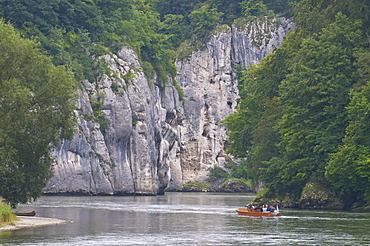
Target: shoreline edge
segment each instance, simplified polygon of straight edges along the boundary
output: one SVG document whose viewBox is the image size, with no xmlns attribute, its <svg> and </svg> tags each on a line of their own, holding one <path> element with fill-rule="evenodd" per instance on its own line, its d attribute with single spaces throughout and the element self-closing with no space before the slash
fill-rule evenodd
<svg viewBox="0 0 370 246">
<path fill-rule="evenodd" d="M 0 227 L 0 232 L 3 231 L 9 231 L 22 229 L 27 228 L 41 227 L 44 226 L 62 224 L 69 223 L 72 221 L 57 219 L 53 218 L 39 217 L 35 217 L 19 216 L 17 217 L 21 220 L 15 221 L 11 224 L 6 224 L 2 227 Z"/>
</svg>

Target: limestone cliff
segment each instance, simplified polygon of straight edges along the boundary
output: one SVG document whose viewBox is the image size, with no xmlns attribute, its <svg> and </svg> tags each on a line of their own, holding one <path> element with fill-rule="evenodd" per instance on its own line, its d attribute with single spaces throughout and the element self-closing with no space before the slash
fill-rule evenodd
<svg viewBox="0 0 370 246">
<path fill-rule="evenodd" d="M 240 64 L 244 66 L 257 63 L 261 59 L 280 45 L 284 36 L 292 25 L 290 20 L 281 18 L 278 25 L 268 20 L 249 22 L 240 27 L 226 27 L 210 38 L 204 49 L 195 52 L 187 59 L 177 61 L 178 73 L 176 80 L 184 91 L 185 101 L 181 101 L 178 92 L 170 80 L 164 89 L 152 81 L 148 81 L 134 51 L 124 46 L 117 54 L 100 57 L 109 69 L 94 83 L 85 82 L 80 91 L 77 114 L 79 118 L 78 129 L 73 141 L 64 141 L 55 151 L 56 160 L 55 175 L 44 190 L 45 193 L 106 194 L 159 194 L 167 190 L 174 190 L 187 181 L 206 181 L 208 167 L 223 166 L 225 161 L 226 137 L 226 128 L 219 122 L 233 112 L 238 96 L 237 82 L 233 65 Z"/>
</svg>

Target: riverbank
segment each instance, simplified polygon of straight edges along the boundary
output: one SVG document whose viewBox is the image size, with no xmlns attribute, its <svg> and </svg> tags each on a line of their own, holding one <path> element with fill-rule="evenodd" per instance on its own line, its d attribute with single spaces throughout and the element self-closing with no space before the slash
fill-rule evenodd
<svg viewBox="0 0 370 246">
<path fill-rule="evenodd" d="M 0 231 L 4 231 L 17 230 L 21 229 L 28 228 L 38 227 L 51 225 L 62 224 L 70 222 L 71 221 L 57 219 L 53 218 L 35 217 L 19 216 L 18 218 L 21 220 L 15 221 L 11 224 L 5 225 L 2 227 L 0 227 Z"/>
</svg>

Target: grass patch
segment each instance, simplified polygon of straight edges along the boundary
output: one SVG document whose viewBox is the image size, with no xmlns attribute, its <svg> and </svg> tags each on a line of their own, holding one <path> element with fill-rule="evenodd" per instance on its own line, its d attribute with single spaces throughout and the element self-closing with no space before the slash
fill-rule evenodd
<svg viewBox="0 0 370 246">
<path fill-rule="evenodd" d="M 12 211 L 11 207 L 5 204 L 1 204 L 0 202 L 0 227 L 4 226 L 6 224 L 10 224 L 14 222 L 15 221 L 19 220 L 16 216 Z"/>
</svg>

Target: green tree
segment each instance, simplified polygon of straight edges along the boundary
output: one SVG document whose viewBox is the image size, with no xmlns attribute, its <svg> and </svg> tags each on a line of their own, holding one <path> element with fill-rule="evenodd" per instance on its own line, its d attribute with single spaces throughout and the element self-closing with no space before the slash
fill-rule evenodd
<svg viewBox="0 0 370 246">
<path fill-rule="evenodd" d="M 326 176 L 333 185 L 340 196 L 345 202 L 349 206 L 358 201 L 362 201 L 370 203 L 370 141 L 369 143 L 370 135 L 369 115 L 370 109 L 370 88 L 367 83 L 360 91 L 352 90 L 351 95 L 351 102 L 348 107 L 349 120 L 349 124 L 346 130 L 346 134 L 343 140 L 343 145 L 340 146 L 338 152 L 331 154 L 326 170 Z M 369 71 L 370 65 L 369 58 L 370 53 L 364 53 L 359 61 L 359 76 L 366 78 L 369 82 L 369 73 L 363 71 Z"/>
<path fill-rule="evenodd" d="M 229 177 L 230 177 L 230 175 L 227 171 L 220 167 L 213 167 L 215 168 L 210 168 L 208 169 L 209 173 L 207 174 L 209 182 L 214 183 L 220 180 L 223 182 L 223 181 Z"/>
<path fill-rule="evenodd" d="M 270 10 L 273 10 L 276 14 L 281 15 L 291 16 L 292 14 L 291 2 L 292 3 L 298 2 L 301 0 L 265 0 L 262 2 L 268 6 L 266 7 Z"/>
<path fill-rule="evenodd" d="M 73 112 L 75 108 L 74 100 L 75 94 L 75 82 L 71 74 L 62 67 L 55 67 L 47 56 L 42 53 L 34 42 L 21 38 L 12 26 L 0 21 L 0 144 L 0 195 L 14 207 L 19 203 L 24 203 L 39 197 L 42 191 L 52 174 L 52 164 L 51 149 L 62 139 L 72 138 L 75 121 Z"/>
<path fill-rule="evenodd" d="M 237 157 L 245 158 L 256 179 L 264 182 L 268 197 L 281 199 L 286 198 L 298 199 L 304 186 L 312 180 L 331 181 L 342 198 L 348 198 L 347 204 L 368 196 L 368 165 L 366 157 L 368 153 L 367 146 L 360 148 L 358 144 L 347 144 L 342 147 L 343 151 L 337 152 L 344 136 L 348 123 L 352 124 L 348 113 L 352 106 L 347 108 L 350 101 L 349 91 L 353 88 L 360 90 L 369 80 L 369 57 L 364 48 L 366 37 L 363 33 L 363 25 L 361 21 L 353 21 L 341 13 L 337 13 L 333 22 L 313 33 L 305 31 L 301 26 L 287 35 L 282 45 L 256 65 L 251 67 L 239 77 L 240 100 L 236 112 L 224 121 L 229 130 L 230 147 L 228 151 Z M 344 173 L 351 173 L 349 188 L 343 188 L 348 178 Z M 365 111 L 357 111 L 357 115 L 367 115 L 363 106 Z M 365 117 L 360 125 L 356 120 L 356 127 L 367 122 Z M 347 194 L 350 190 L 355 190 L 351 197 Z M 331 161 L 328 166 L 329 157 Z"/>
<path fill-rule="evenodd" d="M 268 14 L 268 10 L 266 5 L 260 0 L 259 1 L 255 0 L 245 0 L 241 2 L 241 5 L 243 10 L 243 14 L 246 16 L 257 16 L 255 17 L 267 16 Z"/>
<path fill-rule="evenodd" d="M 281 108 L 283 114 L 278 126 L 281 137 L 279 145 L 281 156 L 271 160 L 269 164 L 279 170 L 277 176 L 281 183 L 274 182 L 275 185 L 271 185 L 272 190 L 279 190 L 281 196 L 290 195 L 298 199 L 305 184 L 311 180 L 324 180 L 325 168 L 329 153 L 334 153 L 341 142 L 347 123 L 347 117 L 346 106 L 349 102 L 349 91 L 356 82 L 353 77 L 355 53 L 360 47 L 362 34 L 360 30 L 361 22 L 352 22 L 345 16 L 339 13 L 336 17 L 336 21 L 325 28 L 316 36 L 303 39 L 300 48 L 294 56 L 289 67 L 291 71 L 282 82 L 279 89 Z"/>
<path fill-rule="evenodd" d="M 335 17 L 338 12 L 341 12 L 345 15 L 352 21 L 358 20 L 362 20 L 363 24 L 361 28 L 364 33 L 369 33 L 368 27 L 370 24 L 370 3 L 366 0 L 339 0 L 341 1 L 333 0 L 301 0 L 294 3 L 294 14 L 295 20 L 298 26 L 308 34 L 312 34 L 318 32 L 323 28 L 327 26 L 331 23 L 335 21 L 336 17 Z"/>
<path fill-rule="evenodd" d="M 195 37 L 201 38 L 205 38 L 221 21 L 220 21 L 223 14 L 222 12 L 218 12 L 217 8 L 210 4 L 205 4 L 200 7 L 196 9 L 189 14 L 190 21 L 190 25 L 193 27 L 193 31 L 192 31 Z"/>
<path fill-rule="evenodd" d="M 163 19 L 161 30 L 164 34 L 168 35 L 169 39 L 174 46 L 175 47 L 179 47 L 182 42 L 183 42 L 184 38 L 187 34 L 187 27 L 184 27 L 183 23 L 184 16 L 180 15 L 177 15 L 169 14 L 164 16 L 164 21 Z"/>
<path fill-rule="evenodd" d="M 281 116 L 281 112 L 279 104 L 278 95 L 279 85 L 285 77 L 287 73 L 286 60 L 290 60 L 290 49 L 281 48 L 264 58 L 259 64 L 248 67 L 248 71 L 241 71 L 238 76 L 240 93 L 241 98 L 239 101 L 236 113 L 227 117 L 223 122 L 229 128 L 229 147 L 227 151 L 233 155 L 240 158 L 246 158 L 245 161 L 251 169 L 257 181 L 261 179 L 261 175 L 266 172 L 266 162 L 278 154 L 277 145 L 279 141 L 279 135 L 275 128 Z"/>
</svg>

